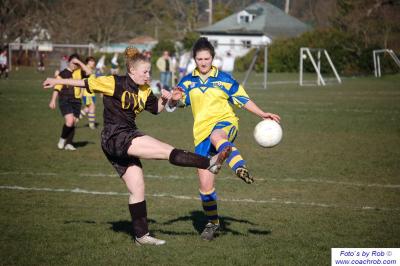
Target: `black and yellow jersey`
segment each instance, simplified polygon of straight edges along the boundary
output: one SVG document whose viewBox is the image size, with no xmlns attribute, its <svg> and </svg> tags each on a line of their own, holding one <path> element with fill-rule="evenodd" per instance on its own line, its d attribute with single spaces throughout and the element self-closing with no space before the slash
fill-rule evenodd
<svg viewBox="0 0 400 266">
<path fill-rule="evenodd" d="M 80 99 L 82 94 L 82 89 L 79 87 L 75 87 L 67 85 L 56 85 L 53 89 L 59 91 L 59 99 Z M 66 68 L 67 69 L 62 70 L 57 77 L 57 78 L 64 79 L 82 79 L 87 77 L 86 73 L 82 70 L 78 69 L 72 72 L 70 69 Z"/>
<path fill-rule="evenodd" d="M 90 93 L 97 92 L 103 94 L 104 113 L 103 114 L 105 127 L 112 127 L 116 130 L 136 130 L 137 128 L 135 121 L 137 115 L 144 110 L 148 111 L 154 114 L 158 114 L 158 100 L 153 93 L 149 85 L 137 85 L 128 75 L 124 76 L 99 76 L 91 75 L 89 78 L 85 79 L 85 87 Z"/>
</svg>

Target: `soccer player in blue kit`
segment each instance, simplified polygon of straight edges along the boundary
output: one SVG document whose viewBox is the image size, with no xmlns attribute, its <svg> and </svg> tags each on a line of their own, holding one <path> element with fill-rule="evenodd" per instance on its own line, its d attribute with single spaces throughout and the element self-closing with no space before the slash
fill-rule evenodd
<svg viewBox="0 0 400 266">
<path fill-rule="evenodd" d="M 193 135 L 194 137 L 195 153 L 204 156 L 211 156 L 221 151 L 227 147 L 231 147 L 232 151 L 226 161 L 235 174 L 247 183 L 253 183 L 254 179 L 250 174 L 245 161 L 238 150 L 233 143 L 237 135 L 238 129 L 238 118 L 233 111 L 231 104 L 247 110 L 264 119 L 272 119 L 279 122 L 281 118 L 275 114 L 265 112 L 261 109 L 251 100 L 242 86 L 228 74 L 219 70 L 212 64 L 215 54 L 214 48 L 207 38 L 202 37 L 194 44 L 193 48 L 192 55 L 196 63 L 196 69 L 191 73 L 182 78 L 175 90 L 181 90 L 182 94 L 180 101 L 180 106 L 191 106 L 194 119 Z M 200 182 L 200 195 L 203 209 L 208 219 L 208 222 L 200 237 L 205 240 L 212 240 L 220 227 L 219 223 L 217 207 L 217 196 L 214 183 L 215 175 L 210 172 L 203 169 L 198 169 L 198 174 Z M 167 107 L 172 112 L 179 101 L 170 100 Z"/>
</svg>

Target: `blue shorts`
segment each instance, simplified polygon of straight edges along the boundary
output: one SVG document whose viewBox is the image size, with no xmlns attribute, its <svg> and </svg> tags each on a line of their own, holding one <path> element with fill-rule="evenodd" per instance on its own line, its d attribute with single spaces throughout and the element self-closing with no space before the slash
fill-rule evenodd
<svg viewBox="0 0 400 266">
<path fill-rule="evenodd" d="M 83 103 L 85 106 L 89 106 L 91 103 L 95 104 L 96 102 L 96 96 L 94 95 L 92 96 L 83 96 L 82 99 Z"/>
<path fill-rule="evenodd" d="M 195 153 L 207 157 L 215 155 L 217 152 L 215 148 L 212 144 L 210 139 L 210 135 L 195 147 Z M 232 123 L 224 121 L 220 122 L 218 122 L 215 126 L 212 131 L 216 130 L 217 129 L 221 129 L 225 131 L 228 137 L 228 141 L 233 142 L 234 142 L 235 139 L 237 135 L 237 128 Z"/>
</svg>

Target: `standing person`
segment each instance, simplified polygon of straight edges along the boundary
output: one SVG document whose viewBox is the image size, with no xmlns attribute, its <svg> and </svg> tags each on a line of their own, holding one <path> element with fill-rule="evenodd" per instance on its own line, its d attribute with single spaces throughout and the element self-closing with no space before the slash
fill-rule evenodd
<svg viewBox="0 0 400 266">
<path fill-rule="evenodd" d="M 118 62 L 118 53 L 114 53 L 114 55 L 111 61 L 111 75 L 117 75 L 119 71 Z"/>
<path fill-rule="evenodd" d="M 105 57 L 107 56 L 103 55 L 102 55 L 98 61 L 96 65 L 96 70 L 95 72 L 96 76 L 100 76 L 104 74 L 105 62 Z"/>
<path fill-rule="evenodd" d="M 179 61 L 179 80 L 183 78 L 186 75 L 187 67 L 189 63 L 191 57 L 190 52 L 185 52 L 180 56 Z"/>
<path fill-rule="evenodd" d="M 43 73 L 45 70 L 45 64 L 44 59 L 45 61 L 45 56 L 46 56 L 44 52 L 40 52 L 39 55 L 38 67 L 38 71 Z"/>
<path fill-rule="evenodd" d="M 60 72 L 67 68 L 68 66 L 68 57 L 67 55 L 63 55 L 60 60 L 59 65 L 59 69 L 56 70 L 54 74 L 55 77 L 59 76 Z"/>
<path fill-rule="evenodd" d="M 200 168 L 214 173 L 218 172 L 224 160 L 229 156 L 230 148 L 228 147 L 210 159 L 190 152 L 178 149 L 145 134 L 139 131 L 135 122 L 136 116 L 144 110 L 157 114 L 163 110 L 168 99 L 178 100 L 181 95 L 173 94 L 163 89 L 161 98 L 157 99 L 153 94 L 148 84 L 150 79 L 149 73 L 151 66 L 150 61 L 135 48 L 128 47 L 125 52 L 127 73 L 125 76 L 103 76 L 97 77 L 93 75 L 84 80 L 60 79 L 48 79 L 44 81 L 43 86 L 49 88 L 57 84 L 84 87 L 91 92 L 98 92 L 103 94 L 104 112 L 104 128 L 101 136 L 102 150 L 127 186 L 129 193 L 129 210 L 131 215 L 135 241 L 139 245 L 163 245 L 165 241 L 150 236 L 148 228 L 144 178 L 142 166 L 140 159 L 150 159 L 167 160 L 174 165 Z"/>
<path fill-rule="evenodd" d="M 226 57 L 224 57 L 222 62 L 222 66 L 221 70 L 232 76 L 232 75 L 234 68 L 234 63 L 235 59 L 229 51 L 226 53 Z"/>
<path fill-rule="evenodd" d="M 160 80 L 162 84 L 164 89 L 169 90 L 170 90 L 172 73 L 171 70 L 172 68 L 171 59 L 168 51 L 164 51 L 162 56 L 157 59 L 156 65 L 158 69 L 160 72 Z"/>
<path fill-rule="evenodd" d="M 75 133 L 75 125 L 79 118 L 81 107 L 81 88 L 67 85 L 59 85 L 54 87 L 53 93 L 49 105 L 50 108 L 54 110 L 56 107 L 56 101 L 58 97 L 59 107 L 64 118 L 64 123 L 59 141 L 57 145 L 58 148 L 72 151 L 76 150 L 72 143 L 73 137 Z M 91 74 L 91 69 L 79 60 L 79 54 L 72 54 L 69 58 L 68 67 L 60 72 L 56 79 L 56 80 L 67 79 L 81 79 Z"/>
<path fill-rule="evenodd" d="M 83 90 L 82 101 L 82 102 L 84 106 L 80 113 L 80 119 L 87 115 L 90 129 L 96 129 L 96 116 L 95 109 L 96 97 L 95 93 L 92 93 L 86 90 Z M 85 61 L 87 67 L 91 69 L 91 73 L 95 73 L 96 62 L 94 57 L 87 57 Z M 89 76 L 89 75 L 85 73 L 85 76 Z"/>
<path fill-rule="evenodd" d="M 177 86 L 183 90 L 183 96 L 181 101 L 184 106 L 191 106 L 194 119 L 193 136 L 194 134 L 195 153 L 204 156 L 210 156 L 228 147 L 232 148 L 232 152 L 226 160 L 230 168 L 234 171 L 236 175 L 247 183 L 251 183 L 254 181 L 248 170 L 246 164 L 239 151 L 233 143 L 237 135 L 238 129 L 238 118 L 233 111 L 231 104 L 251 112 L 263 119 L 272 119 L 279 122 L 280 118 L 278 115 L 264 112 L 251 100 L 242 86 L 229 75 L 212 66 L 212 62 L 215 55 L 214 48 L 210 42 L 205 38 L 201 38 L 194 44 L 193 51 L 193 57 L 196 63 L 196 69 L 191 73 L 185 76 Z M 217 209 L 217 195 L 214 183 L 215 177 L 212 173 L 207 172 L 202 169 L 198 169 L 198 173 L 200 186 L 200 196 L 203 209 L 209 221 L 201 234 L 201 238 L 205 240 L 212 240 L 215 234 L 220 227 Z M 177 101 L 172 100 L 166 108 L 176 107 Z"/>
<path fill-rule="evenodd" d="M 7 53 L 7 49 L 3 49 L 5 50 L 1 50 L 0 55 L 0 79 L 2 76 L 4 72 L 5 76 L 6 80 L 8 77 L 8 62 Z"/>
</svg>

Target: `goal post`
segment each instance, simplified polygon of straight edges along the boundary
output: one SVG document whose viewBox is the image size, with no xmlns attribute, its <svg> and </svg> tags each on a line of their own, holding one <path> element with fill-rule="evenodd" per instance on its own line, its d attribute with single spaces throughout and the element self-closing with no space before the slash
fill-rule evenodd
<svg viewBox="0 0 400 266">
<path fill-rule="evenodd" d="M 373 55 L 374 69 L 374 73 L 375 77 L 381 77 L 381 64 L 380 55 L 386 53 L 388 53 L 398 67 L 400 68 L 400 61 L 398 57 L 396 55 L 393 50 L 389 49 L 380 49 L 376 50 L 373 50 Z"/>
<path fill-rule="evenodd" d="M 326 85 L 326 81 L 322 75 L 321 70 L 321 58 L 324 57 L 328 62 L 331 69 L 332 70 L 337 81 L 340 85 L 342 83 L 341 79 L 326 49 L 320 48 L 316 48 L 302 47 L 300 48 L 299 69 L 299 82 L 300 86 L 305 86 L 304 79 L 304 60 L 309 59 L 317 75 L 317 79 L 316 83 L 319 87 L 320 85 L 324 86 Z M 316 55 L 316 61 L 313 55 Z"/>
</svg>

